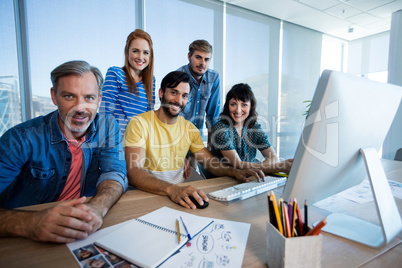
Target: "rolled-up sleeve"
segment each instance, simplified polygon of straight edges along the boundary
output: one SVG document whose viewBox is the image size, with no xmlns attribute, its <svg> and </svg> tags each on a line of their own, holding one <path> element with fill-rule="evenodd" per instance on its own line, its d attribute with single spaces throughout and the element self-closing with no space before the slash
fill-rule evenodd
<svg viewBox="0 0 402 268">
<path fill-rule="evenodd" d="M 100 175 L 96 185 L 97 186 L 102 182 L 106 180 L 113 180 L 119 182 L 123 187 L 124 191 L 126 191 L 128 186 L 127 173 L 123 147 L 123 141 L 119 126 L 113 116 L 107 116 L 101 120 L 104 120 L 108 122 L 104 125 L 109 129 L 105 133 L 105 142 L 101 148 L 99 160 L 99 167 L 101 175 Z M 101 131 L 100 134 L 101 136 L 103 131 Z"/>
</svg>

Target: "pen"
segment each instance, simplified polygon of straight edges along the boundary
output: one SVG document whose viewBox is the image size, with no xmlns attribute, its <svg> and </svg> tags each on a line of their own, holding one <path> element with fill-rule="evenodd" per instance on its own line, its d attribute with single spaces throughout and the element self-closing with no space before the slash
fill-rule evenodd
<svg viewBox="0 0 402 268">
<path fill-rule="evenodd" d="M 184 222 L 181 216 L 180 217 L 180 218 L 184 227 L 184 228 L 187 233 L 188 239 L 191 240 L 192 239 Z"/>
<path fill-rule="evenodd" d="M 305 200 L 304 207 L 304 233 L 307 234 L 308 230 L 308 209 L 307 200 Z"/>
<path fill-rule="evenodd" d="M 179 244 L 180 242 L 180 232 L 179 223 L 178 219 L 176 219 L 177 233 L 177 238 Z"/>
</svg>

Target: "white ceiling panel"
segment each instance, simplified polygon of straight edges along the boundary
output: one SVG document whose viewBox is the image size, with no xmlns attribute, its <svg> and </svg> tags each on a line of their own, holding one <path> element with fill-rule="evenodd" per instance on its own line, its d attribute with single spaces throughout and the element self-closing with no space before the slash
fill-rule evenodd
<svg viewBox="0 0 402 268">
<path fill-rule="evenodd" d="M 329 0 L 325 1 L 319 0 L 298 0 L 300 1 L 294 0 L 295 2 L 299 2 L 309 6 L 312 7 L 313 7 L 319 10 L 324 10 L 330 8 L 339 4 L 339 1 L 337 0 Z"/>
<path fill-rule="evenodd" d="M 233 5 L 238 6 L 273 17 L 319 31 L 334 36 L 347 40 L 352 40 L 379 33 L 390 30 L 390 26 L 392 13 L 402 9 L 402 0 L 220 0 Z M 354 27 L 353 32 L 349 32 L 349 27 Z"/>
<path fill-rule="evenodd" d="M 364 11 L 369 11 L 372 9 L 394 2 L 396 2 L 396 0 L 345 0 L 344 2 L 347 4 L 357 7 L 361 10 Z"/>
<path fill-rule="evenodd" d="M 392 14 L 394 12 L 402 9 L 402 0 L 397 0 L 399 1 L 392 2 L 390 3 L 374 9 L 372 10 L 370 10 L 370 14 L 386 19 L 391 20 Z"/>
<path fill-rule="evenodd" d="M 353 7 L 352 6 L 341 3 L 341 4 L 335 6 L 331 8 L 325 10 L 324 12 L 332 15 L 342 19 L 346 19 L 361 13 L 361 11 L 360 10 Z"/>
<path fill-rule="evenodd" d="M 378 19 L 378 18 L 366 13 L 360 13 L 355 16 L 348 18 L 348 21 L 355 23 L 353 24 L 358 24 L 362 26 L 366 26 L 371 25 L 376 23 L 380 23 L 384 20 Z M 383 22 L 386 23 L 388 22 Z"/>
</svg>

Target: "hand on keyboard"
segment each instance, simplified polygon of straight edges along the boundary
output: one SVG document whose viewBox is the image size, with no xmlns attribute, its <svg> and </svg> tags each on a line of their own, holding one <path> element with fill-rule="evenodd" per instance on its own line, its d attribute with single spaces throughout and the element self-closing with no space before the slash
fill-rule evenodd
<svg viewBox="0 0 402 268">
<path fill-rule="evenodd" d="M 249 182 L 251 176 L 255 177 L 257 180 L 258 181 L 264 181 L 265 176 L 263 172 L 264 171 L 262 171 L 258 169 L 245 169 L 241 170 L 239 169 L 235 169 L 235 175 L 236 179 L 242 182 Z"/>
<path fill-rule="evenodd" d="M 240 184 L 220 190 L 209 193 L 210 197 L 218 201 L 234 201 L 243 200 L 260 194 L 279 187 L 285 184 L 288 178 L 284 177 L 274 177 L 266 176 L 263 182 L 253 181 L 245 183 Z"/>
</svg>

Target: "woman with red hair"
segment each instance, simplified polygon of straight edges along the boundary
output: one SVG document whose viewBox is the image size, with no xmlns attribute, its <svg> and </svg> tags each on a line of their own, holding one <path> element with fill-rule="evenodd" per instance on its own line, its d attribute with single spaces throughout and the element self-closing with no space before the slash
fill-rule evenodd
<svg viewBox="0 0 402 268">
<path fill-rule="evenodd" d="M 127 38 L 124 51 L 125 55 L 125 63 L 123 67 L 119 67 L 113 66 L 108 69 L 102 91 L 102 101 L 100 109 L 100 113 L 110 114 L 114 116 L 118 122 L 123 136 L 127 124 L 132 117 L 153 109 L 155 102 L 155 78 L 153 75 L 153 66 L 154 62 L 152 40 L 149 34 L 140 29 L 136 29 L 135 31 L 131 32 Z"/>
</svg>

